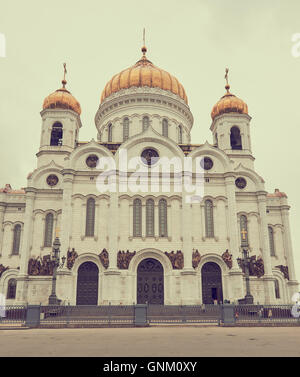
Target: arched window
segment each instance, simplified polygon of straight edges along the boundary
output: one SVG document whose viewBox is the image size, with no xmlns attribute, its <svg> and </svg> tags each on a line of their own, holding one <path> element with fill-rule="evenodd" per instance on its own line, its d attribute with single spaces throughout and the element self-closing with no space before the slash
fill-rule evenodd
<svg viewBox="0 0 300 377">
<path fill-rule="evenodd" d="M 94 232 L 95 214 L 95 201 L 93 198 L 89 198 L 87 201 L 86 212 L 86 231 L 85 235 L 88 237 L 90 237 L 94 236 Z"/>
<path fill-rule="evenodd" d="M 62 125 L 60 122 L 55 122 L 52 127 L 50 143 L 51 146 L 57 146 L 62 145 L 63 134 Z"/>
<path fill-rule="evenodd" d="M 53 215 L 52 213 L 48 213 L 46 216 L 45 223 L 45 227 L 44 242 L 44 246 L 47 247 L 51 247 L 52 245 L 53 226 Z"/>
<path fill-rule="evenodd" d="M 16 224 L 13 231 L 13 241 L 12 254 L 15 255 L 19 254 L 20 244 L 21 230 L 21 226 L 20 224 Z"/>
<path fill-rule="evenodd" d="M 133 236 L 136 237 L 141 237 L 142 235 L 142 204 L 140 199 L 135 199 L 133 203 Z"/>
<path fill-rule="evenodd" d="M 268 226 L 269 241 L 270 247 L 270 254 L 271 256 L 275 256 L 275 249 L 274 236 L 274 232 L 272 227 L 270 226 Z"/>
<path fill-rule="evenodd" d="M 129 118 L 124 118 L 123 123 L 123 141 L 127 140 L 129 137 Z"/>
<path fill-rule="evenodd" d="M 181 144 L 182 144 L 183 140 L 182 138 L 183 134 L 182 131 L 182 127 L 180 124 L 178 127 L 178 143 Z"/>
<path fill-rule="evenodd" d="M 155 236 L 154 235 L 154 200 L 152 199 L 148 199 L 146 203 L 146 236 L 151 237 Z"/>
<path fill-rule="evenodd" d="M 231 128 L 230 134 L 230 138 L 231 148 L 234 150 L 241 150 L 242 148 L 242 143 L 241 139 L 240 130 L 238 127 L 235 126 Z"/>
<path fill-rule="evenodd" d="M 16 286 L 17 284 L 16 279 L 12 278 L 13 279 L 9 279 L 8 283 L 7 292 L 7 299 L 15 299 L 16 297 Z"/>
<path fill-rule="evenodd" d="M 205 203 L 205 219 L 206 237 L 210 238 L 213 237 L 214 237 L 214 229 L 213 210 L 213 204 L 211 200 L 206 200 Z"/>
<path fill-rule="evenodd" d="M 278 299 L 280 298 L 280 292 L 279 283 L 277 279 L 276 278 L 274 282 L 275 290 L 275 298 Z"/>
<path fill-rule="evenodd" d="M 159 202 L 159 236 L 162 237 L 166 237 L 168 236 L 167 225 L 167 203 L 165 199 L 161 199 Z"/>
<path fill-rule="evenodd" d="M 108 126 L 108 142 L 112 142 L 112 125 L 111 122 Z"/>
<path fill-rule="evenodd" d="M 143 118 L 143 131 L 145 131 L 149 126 L 149 118 L 150 117 L 146 116 L 144 117 Z"/>
<path fill-rule="evenodd" d="M 168 137 L 168 123 L 167 119 L 163 119 L 162 122 L 162 135 L 166 137 Z"/>
<path fill-rule="evenodd" d="M 240 218 L 240 226 L 241 244 L 244 245 L 248 245 L 248 234 L 247 217 L 245 215 L 241 215 Z"/>
</svg>

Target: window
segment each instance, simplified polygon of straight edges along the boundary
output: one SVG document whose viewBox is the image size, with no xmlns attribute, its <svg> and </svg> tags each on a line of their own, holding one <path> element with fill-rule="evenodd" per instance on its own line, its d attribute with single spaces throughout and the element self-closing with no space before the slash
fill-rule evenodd
<svg viewBox="0 0 300 377">
<path fill-rule="evenodd" d="M 231 148 L 234 150 L 241 150 L 242 148 L 242 144 L 241 140 L 240 129 L 237 127 L 235 126 L 231 128 L 230 137 Z"/>
<path fill-rule="evenodd" d="M 18 225 L 15 225 L 13 232 L 13 242 L 12 253 L 13 255 L 17 255 L 19 254 L 20 244 L 21 229 L 21 225 L 17 224 Z"/>
<path fill-rule="evenodd" d="M 144 117 L 143 118 L 143 131 L 145 131 L 149 126 L 149 118 L 150 117 L 146 116 Z"/>
<path fill-rule="evenodd" d="M 167 119 L 163 119 L 162 124 L 162 135 L 166 137 L 168 137 L 168 123 Z"/>
<path fill-rule="evenodd" d="M 45 228 L 44 243 L 44 247 L 51 247 L 52 245 L 53 226 L 53 215 L 52 213 L 48 213 L 46 216 L 45 223 Z"/>
<path fill-rule="evenodd" d="M 142 204 L 140 199 L 135 199 L 133 203 L 133 236 L 136 237 L 141 237 L 142 235 Z"/>
<path fill-rule="evenodd" d="M 206 233 L 206 237 L 210 238 L 214 237 L 214 232 L 213 213 L 213 204 L 211 200 L 206 200 L 205 203 L 205 221 Z"/>
<path fill-rule="evenodd" d="M 161 199 L 159 202 L 159 236 L 162 237 L 166 237 L 168 236 L 167 227 L 167 203 L 165 199 Z"/>
<path fill-rule="evenodd" d="M 128 118 L 124 118 L 123 123 L 123 141 L 127 140 L 129 137 L 129 120 Z"/>
<path fill-rule="evenodd" d="M 240 218 L 240 225 L 241 243 L 243 245 L 248 245 L 248 234 L 247 221 L 247 217 L 245 215 L 241 215 Z"/>
<path fill-rule="evenodd" d="M 182 131 L 182 127 L 180 124 L 178 127 L 178 143 L 181 144 L 182 144 L 183 140 L 182 139 L 182 134 L 183 136 Z"/>
<path fill-rule="evenodd" d="M 275 251 L 274 236 L 274 232 L 272 227 L 270 225 L 268 228 L 269 239 L 270 249 L 270 254 L 271 256 L 275 256 Z"/>
<path fill-rule="evenodd" d="M 87 201 L 86 214 L 86 231 L 85 235 L 88 237 L 90 237 L 94 236 L 94 231 L 95 213 L 95 201 L 93 198 L 89 198 Z"/>
<path fill-rule="evenodd" d="M 53 124 L 51 133 L 50 146 L 58 146 L 62 145 L 62 141 L 63 135 L 62 124 L 59 122 L 57 122 Z"/>
<path fill-rule="evenodd" d="M 108 126 L 108 142 L 112 142 L 112 125 L 111 122 Z"/>
<path fill-rule="evenodd" d="M 15 299 L 16 297 L 16 283 L 17 285 L 16 279 L 13 278 L 8 281 L 7 295 L 7 299 Z"/>
<path fill-rule="evenodd" d="M 277 279 L 274 281 L 275 289 L 275 298 L 278 299 L 280 298 L 280 294 L 279 283 Z"/>
<path fill-rule="evenodd" d="M 146 236 L 151 237 L 155 236 L 154 235 L 154 200 L 152 199 L 148 199 L 146 203 Z"/>
</svg>

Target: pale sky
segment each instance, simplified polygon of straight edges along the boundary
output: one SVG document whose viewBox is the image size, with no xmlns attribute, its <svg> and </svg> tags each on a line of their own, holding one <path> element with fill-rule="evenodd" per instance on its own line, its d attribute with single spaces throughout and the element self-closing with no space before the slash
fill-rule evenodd
<svg viewBox="0 0 300 377">
<path fill-rule="evenodd" d="M 300 59 L 292 56 L 292 35 L 300 32 L 300 0 L 254 0 L 250 1 L 232 0 L 147 0 L 108 1 L 100 0 L 88 0 L 82 1 L 0 0 L 0 32 L 6 37 L 6 58 L 0 58 L 0 123 L 1 127 L 0 170 L 0 187 L 9 182 L 14 188 L 25 187 L 27 174 L 36 168 L 36 153 L 39 147 L 41 126 L 40 113 L 44 97 L 60 87 L 63 73 L 62 63 L 67 62 L 67 87 L 78 100 L 82 108 L 80 141 L 88 141 L 97 136 L 94 120 L 104 86 L 113 75 L 134 64 L 141 57 L 142 31 L 146 27 L 147 57 L 156 65 L 177 77 L 185 88 L 194 120 L 192 143 L 212 142 L 210 113 L 213 106 L 225 92 L 224 70 L 228 66 L 231 91 L 247 102 L 252 119 L 251 126 L 252 147 L 257 172 L 265 179 L 267 191 L 274 192 L 275 187 L 287 193 L 291 209 L 290 216 L 297 277 L 300 282 L 300 223 L 297 215 L 300 211 L 300 170 L 298 165 L 300 158 Z"/>
</svg>

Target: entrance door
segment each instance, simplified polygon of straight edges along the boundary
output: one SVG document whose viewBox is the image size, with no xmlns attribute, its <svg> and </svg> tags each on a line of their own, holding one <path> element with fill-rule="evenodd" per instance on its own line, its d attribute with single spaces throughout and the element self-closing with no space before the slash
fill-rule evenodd
<svg viewBox="0 0 300 377">
<path fill-rule="evenodd" d="M 137 304 L 146 304 L 144 303 L 153 304 L 164 304 L 164 274 L 163 267 L 159 261 L 153 258 L 149 258 L 142 261 L 139 265 L 137 271 Z"/>
<path fill-rule="evenodd" d="M 77 283 L 77 296 L 76 305 L 98 305 L 98 278 L 99 272 L 98 268 L 96 264 L 92 262 L 86 262 L 81 264 L 78 270 Z"/>
<path fill-rule="evenodd" d="M 202 279 L 202 302 L 205 304 L 213 304 L 215 300 L 219 303 L 223 302 L 222 283 L 222 277 L 221 270 L 218 264 L 211 262 L 207 262 L 209 263 L 204 264 L 201 271 Z"/>
</svg>

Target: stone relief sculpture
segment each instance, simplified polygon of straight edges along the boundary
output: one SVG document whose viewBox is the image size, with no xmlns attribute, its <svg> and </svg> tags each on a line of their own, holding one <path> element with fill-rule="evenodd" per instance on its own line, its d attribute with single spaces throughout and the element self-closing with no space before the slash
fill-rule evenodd
<svg viewBox="0 0 300 377">
<path fill-rule="evenodd" d="M 71 249 L 73 250 L 68 250 L 67 255 L 67 267 L 70 271 L 71 270 L 74 264 L 76 259 L 78 256 L 78 255 L 74 248 Z"/>
<path fill-rule="evenodd" d="M 229 253 L 228 249 L 227 248 L 226 251 L 222 254 L 222 258 L 230 270 L 232 267 L 232 254 Z"/>
<path fill-rule="evenodd" d="M 167 255 L 171 262 L 173 269 L 182 269 L 184 266 L 184 257 L 182 252 L 180 251 L 182 250 L 177 250 L 176 255 L 173 250 L 169 253 L 170 252 L 165 252 L 166 256 Z"/>
<path fill-rule="evenodd" d="M 280 265 L 274 267 L 277 268 L 283 273 L 285 279 L 289 280 L 289 275 L 288 266 Z"/>
<path fill-rule="evenodd" d="M 264 275 L 264 262 L 261 256 L 257 257 L 257 259 L 256 260 L 256 255 L 250 257 L 249 270 L 249 275 L 252 276 L 257 276 L 258 278 Z M 238 265 L 239 263 L 240 268 L 242 268 L 243 273 L 245 273 L 245 269 L 240 260 L 238 260 Z"/>
<path fill-rule="evenodd" d="M 10 268 L 8 267 L 6 267 L 2 264 L 0 264 L 0 278 L 4 272 Z"/>
<path fill-rule="evenodd" d="M 117 267 L 120 269 L 128 269 L 130 262 L 133 257 L 136 253 L 136 251 L 130 253 L 128 249 L 125 253 L 125 251 L 119 251 L 117 257 Z"/>
<path fill-rule="evenodd" d="M 192 265 L 195 270 L 198 266 L 200 262 L 201 258 L 201 256 L 197 248 L 196 251 L 193 252 L 192 257 Z"/>
<path fill-rule="evenodd" d="M 106 249 L 104 248 L 100 254 L 99 255 L 100 260 L 104 268 L 107 269 L 109 266 L 109 255 Z"/>
<path fill-rule="evenodd" d="M 29 262 L 28 263 L 28 273 L 29 275 L 38 276 L 38 275 L 45 276 L 49 276 L 53 274 L 54 264 L 54 263 L 51 259 L 51 258 L 49 254 L 42 257 L 44 258 L 39 257 L 35 258 L 34 257 L 30 258 Z"/>
</svg>

